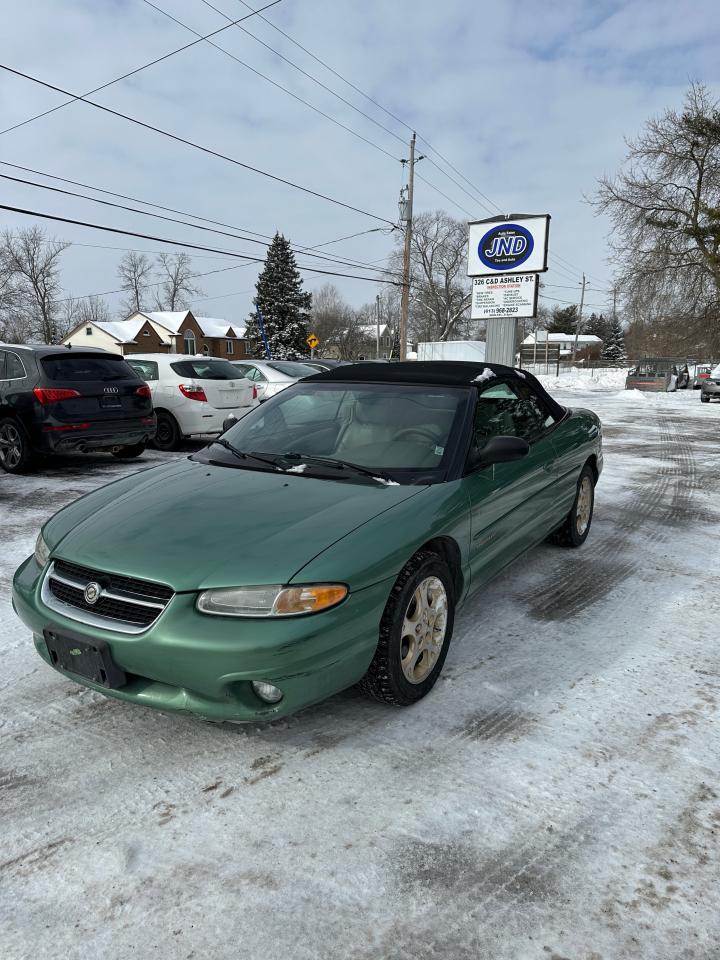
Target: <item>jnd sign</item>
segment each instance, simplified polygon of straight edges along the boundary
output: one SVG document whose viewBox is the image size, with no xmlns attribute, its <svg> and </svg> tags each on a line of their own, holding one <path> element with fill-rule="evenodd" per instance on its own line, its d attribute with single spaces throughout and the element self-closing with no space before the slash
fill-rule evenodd
<svg viewBox="0 0 720 960">
<path fill-rule="evenodd" d="M 468 276 L 486 276 L 505 272 L 520 273 L 537 273 L 547 271 L 547 250 L 549 215 L 517 215 L 510 218 L 494 218 L 469 224 Z"/>
</svg>

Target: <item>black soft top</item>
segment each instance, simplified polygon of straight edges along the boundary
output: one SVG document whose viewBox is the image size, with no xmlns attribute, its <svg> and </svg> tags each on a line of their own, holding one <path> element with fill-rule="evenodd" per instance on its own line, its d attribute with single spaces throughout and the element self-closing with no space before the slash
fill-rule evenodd
<svg viewBox="0 0 720 960">
<path fill-rule="evenodd" d="M 435 361 L 404 361 L 387 363 L 359 362 L 337 367 L 317 374 L 309 379 L 315 382 L 395 383 L 481 387 L 486 385 L 494 379 L 512 381 L 526 380 L 543 399 L 557 420 L 565 414 L 565 409 L 552 398 L 536 378 L 528 372 L 499 364 L 439 360 Z"/>
</svg>

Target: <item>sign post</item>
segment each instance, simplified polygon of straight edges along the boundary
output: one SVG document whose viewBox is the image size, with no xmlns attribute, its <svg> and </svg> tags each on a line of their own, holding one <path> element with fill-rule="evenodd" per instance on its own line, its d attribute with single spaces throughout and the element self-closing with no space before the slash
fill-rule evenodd
<svg viewBox="0 0 720 960">
<path fill-rule="evenodd" d="M 547 270 L 548 237 L 550 215 L 518 215 L 492 218 L 469 223 L 468 276 L 473 277 L 471 319 L 487 319 L 487 336 L 486 357 L 488 361 L 512 366 L 514 362 L 517 319 L 536 317 L 539 273 Z"/>
</svg>

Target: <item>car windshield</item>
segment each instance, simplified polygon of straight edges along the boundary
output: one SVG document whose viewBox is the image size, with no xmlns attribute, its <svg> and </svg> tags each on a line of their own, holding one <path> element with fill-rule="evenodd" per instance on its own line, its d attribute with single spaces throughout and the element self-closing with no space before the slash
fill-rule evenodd
<svg viewBox="0 0 720 960">
<path fill-rule="evenodd" d="M 240 370 L 231 363 L 223 359 L 211 360 L 194 359 L 174 362 L 170 364 L 172 370 L 183 377 L 201 380 L 236 380 L 241 379 L 243 375 Z"/>
<path fill-rule="evenodd" d="M 313 463 L 313 458 L 344 462 L 382 473 L 401 471 L 397 479 L 415 479 L 409 473 L 420 471 L 432 481 L 449 464 L 467 399 L 467 389 L 439 386 L 393 384 L 313 383 L 309 381 L 285 390 L 245 416 L 222 436 L 238 451 L 276 457 L 280 466 L 298 473 L 327 472 L 328 464 Z M 234 467 L 232 452 L 211 447 L 203 453 Z"/>
<path fill-rule="evenodd" d="M 297 378 L 305 377 L 316 374 L 318 372 L 317 368 L 305 364 L 301 362 L 291 361 L 274 361 L 267 362 L 267 366 L 273 370 L 290 377 Z"/>
</svg>

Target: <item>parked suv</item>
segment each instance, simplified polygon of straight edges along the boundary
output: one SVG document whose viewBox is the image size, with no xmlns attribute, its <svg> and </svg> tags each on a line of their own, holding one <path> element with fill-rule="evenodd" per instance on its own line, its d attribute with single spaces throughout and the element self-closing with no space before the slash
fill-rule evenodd
<svg viewBox="0 0 720 960">
<path fill-rule="evenodd" d="M 217 435 L 223 431 L 223 422 L 230 417 L 239 419 L 257 405 L 257 392 L 253 383 L 229 362 L 221 358 L 176 354 L 135 354 L 128 357 L 128 362 L 149 385 L 157 417 L 157 433 L 153 444 L 160 450 L 175 450 L 184 437 Z"/>
<path fill-rule="evenodd" d="M 156 421 L 152 406 L 150 389 L 122 357 L 97 349 L 73 349 L 63 346 L 0 345 L 0 467 L 11 474 L 29 469 L 36 454 L 51 454 L 75 451 L 109 451 L 118 458 L 139 456 L 156 433 Z"/>
<path fill-rule="evenodd" d="M 710 372 L 710 376 L 702 380 L 701 387 L 701 401 L 707 403 L 715 399 L 720 399 L 720 364 Z"/>
</svg>

